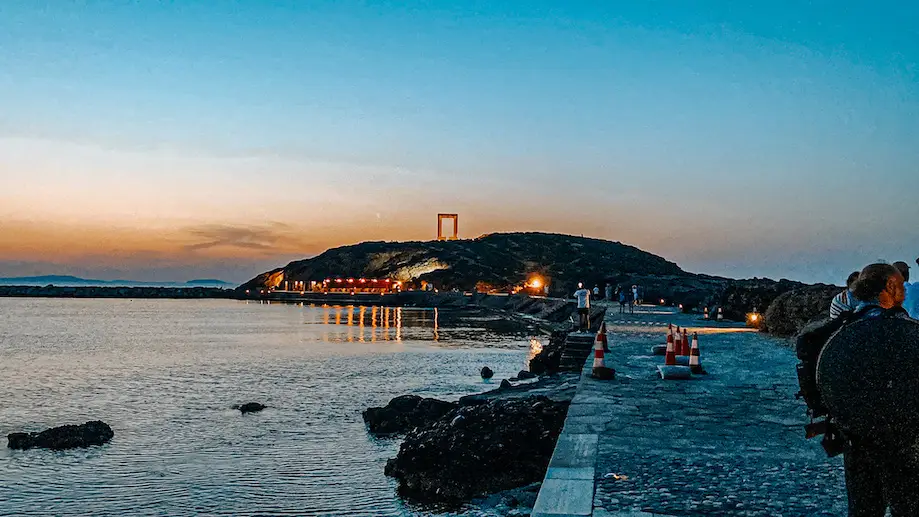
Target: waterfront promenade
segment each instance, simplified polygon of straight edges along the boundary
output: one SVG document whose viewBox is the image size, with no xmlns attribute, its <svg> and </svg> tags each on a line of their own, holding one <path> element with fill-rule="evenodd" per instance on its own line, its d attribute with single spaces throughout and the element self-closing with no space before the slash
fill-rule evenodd
<svg viewBox="0 0 919 517">
<path fill-rule="evenodd" d="M 806 419 L 803 403 L 793 398 L 797 388 L 794 352 L 780 340 L 749 331 L 741 325 L 704 322 L 696 315 L 684 315 L 667 308 L 641 307 L 633 314 L 618 315 L 618 307 L 610 307 L 607 317 L 610 346 L 606 364 L 618 370 L 616 381 L 600 381 L 589 378 L 589 358 L 532 515 L 536 516 L 708 515 L 757 516 L 846 515 L 846 501 L 841 457 L 827 459 L 817 440 L 804 440 L 803 429 Z M 664 358 L 650 355 L 650 346 L 664 343 L 667 322 L 698 331 L 702 363 L 710 374 L 687 381 L 662 381 L 657 376 L 656 367 Z"/>
</svg>

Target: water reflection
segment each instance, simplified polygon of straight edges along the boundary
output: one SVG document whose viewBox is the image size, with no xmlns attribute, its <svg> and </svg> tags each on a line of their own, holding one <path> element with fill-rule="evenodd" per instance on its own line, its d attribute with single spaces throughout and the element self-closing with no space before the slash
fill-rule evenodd
<svg viewBox="0 0 919 517">
<path fill-rule="evenodd" d="M 430 517 L 432 513 L 407 507 L 395 497 L 393 481 L 383 475 L 386 460 L 396 455 L 400 441 L 369 438 L 360 411 L 407 393 L 452 400 L 490 387 L 478 376 L 482 366 L 489 365 L 500 379 L 515 375 L 530 348 L 529 328 L 492 313 L 411 308 L 241 303 L 225 300 L 116 300 L 0 299 L 0 401 L 0 435 L 99 418 L 111 424 L 116 434 L 110 445 L 86 451 L 12 451 L 0 446 L 0 515 L 39 517 L 47 515 L 262 515 Z M 230 405 L 249 400 L 265 402 L 269 409 L 251 418 L 241 417 Z"/>
<path fill-rule="evenodd" d="M 529 365 L 530 361 L 543 350 L 543 345 L 539 338 L 535 337 L 531 337 L 529 343 L 529 349 L 527 359 L 527 365 Z"/>
<path fill-rule="evenodd" d="M 519 338 L 529 338 L 535 333 L 535 329 L 523 323 L 512 321 L 497 315 L 485 314 L 475 311 L 393 307 L 341 305 L 295 305 L 303 310 L 304 324 L 322 326 L 322 340 L 330 342 L 354 342 L 363 343 L 415 341 L 433 341 L 448 346 L 456 346 L 457 340 L 484 339 L 486 334 L 492 339 L 494 334 L 515 337 L 515 346 L 522 347 Z M 542 346 L 537 338 L 532 338 L 538 345 L 534 352 L 534 344 L 530 344 L 530 354 L 535 355 Z"/>
</svg>

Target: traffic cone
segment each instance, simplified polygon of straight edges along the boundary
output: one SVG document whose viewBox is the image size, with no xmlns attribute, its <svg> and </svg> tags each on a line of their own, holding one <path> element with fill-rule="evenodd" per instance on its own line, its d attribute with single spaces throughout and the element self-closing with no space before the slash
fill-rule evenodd
<svg viewBox="0 0 919 517">
<path fill-rule="evenodd" d="M 602 348 L 605 353 L 609 351 L 608 343 L 608 339 L 605 321 L 602 322 L 598 331 L 598 337 L 602 339 Z"/>
<path fill-rule="evenodd" d="M 722 321 L 723 319 L 723 311 L 721 307 L 718 307 L 717 319 L 718 321 Z"/>
<path fill-rule="evenodd" d="M 682 341 L 682 352 L 680 355 L 686 356 L 690 356 L 690 345 L 686 329 L 684 327 L 682 337 L 681 343 Z"/>
<path fill-rule="evenodd" d="M 681 333 L 677 333 L 674 346 L 676 355 L 676 364 L 683 366 L 688 366 L 689 362 L 689 347 L 686 329 L 684 328 Z"/>
<path fill-rule="evenodd" d="M 592 370 L 592 377 L 604 380 L 610 380 L 615 378 L 615 370 L 612 369 L 605 366 L 605 358 L 604 354 L 605 342 L 605 335 L 598 332 L 594 341 L 594 358 Z"/>
<path fill-rule="evenodd" d="M 672 335 L 668 335 L 667 346 L 665 357 L 665 365 L 669 366 L 673 366 L 677 365 L 675 348 L 674 339 Z"/>
<path fill-rule="evenodd" d="M 678 365 L 674 343 L 671 339 L 668 343 L 665 359 L 665 364 L 657 367 L 659 373 L 659 377 L 664 380 L 679 379 L 685 380 L 691 378 L 691 371 L 688 366 Z"/>
<path fill-rule="evenodd" d="M 593 368 L 601 367 L 605 366 L 604 361 L 605 356 L 604 349 L 603 336 L 598 332 L 594 341 L 594 355 Z"/>
<path fill-rule="evenodd" d="M 709 315 L 709 311 L 708 307 L 705 307 L 704 309 L 704 313 L 703 317 L 706 321 L 707 320 L 711 317 Z"/>
<path fill-rule="evenodd" d="M 702 366 L 700 362 L 700 349 L 699 349 L 697 333 L 693 333 L 692 343 L 689 365 L 693 374 L 699 374 L 703 375 L 707 373 Z"/>
</svg>

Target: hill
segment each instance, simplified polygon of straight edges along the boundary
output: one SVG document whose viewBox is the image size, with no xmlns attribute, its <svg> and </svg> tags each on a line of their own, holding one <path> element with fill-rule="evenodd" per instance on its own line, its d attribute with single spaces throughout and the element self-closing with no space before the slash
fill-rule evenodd
<svg viewBox="0 0 919 517">
<path fill-rule="evenodd" d="M 777 281 L 766 278 L 738 280 L 686 272 L 673 262 L 626 244 L 598 239 L 559 234 L 539 233 L 495 233 L 468 240 L 412 242 L 368 242 L 331 249 L 313 258 L 291 262 L 287 265 L 261 274 L 239 287 L 239 291 L 281 287 L 285 281 L 320 281 L 327 278 L 388 278 L 403 282 L 407 288 L 420 287 L 422 282 L 428 282 L 443 290 L 508 292 L 536 274 L 547 282 L 552 296 L 570 297 L 579 281 L 588 287 L 610 285 L 628 287 L 635 284 L 642 285 L 646 300 L 655 303 L 663 299 L 669 304 L 683 304 L 686 310 L 721 307 L 726 319 L 743 321 L 751 311 L 765 312 L 775 299 L 784 293 L 809 288 L 806 284 L 784 279 Z M 826 292 L 833 292 L 834 286 L 815 286 Z M 820 301 L 810 313 L 819 314 Z"/>
<path fill-rule="evenodd" d="M 683 271 L 678 265 L 663 258 L 622 243 L 575 236 L 543 233 L 496 233 L 469 240 L 413 242 L 369 242 L 331 249 L 314 258 L 292 262 L 286 266 L 262 274 L 242 285 L 241 289 L 275 287 L 286 281 L 308 281 L 340 277 L 389 278 L 418 286 L 423 281 L 432 283 L 440 289 L 474 290 L 477 286 L 504 292 L 522 284 L 533 275 L 539 275 L 549 283 L 551 292 L 566 293 L 574 289 L 579 280 L 589 286 L 630 281 L 651 276 L 658 278 L 704 278 Z"/>
</svg>

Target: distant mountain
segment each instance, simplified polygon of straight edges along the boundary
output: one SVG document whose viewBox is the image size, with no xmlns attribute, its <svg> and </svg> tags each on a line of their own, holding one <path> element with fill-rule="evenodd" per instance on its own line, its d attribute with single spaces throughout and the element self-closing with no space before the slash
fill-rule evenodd
<svg viewBox="0 0 919 517">
<path fill-rule="evenodd" d="M 69 275 L 46 275 L 42 276 L 16 277 L 0 278 L 0 285 L 14 285 L 43 286 L 51 284 L 57 286 L 107 286 L 130 287 L 144 286 L 157 287 L 216 287 L 229 288 L 237 285 L 225 281 L 214 279 L 198 279 L 185 282 L 155 282 L 124 280 L 111 280 L 87 279 Z"/>
</svg>

